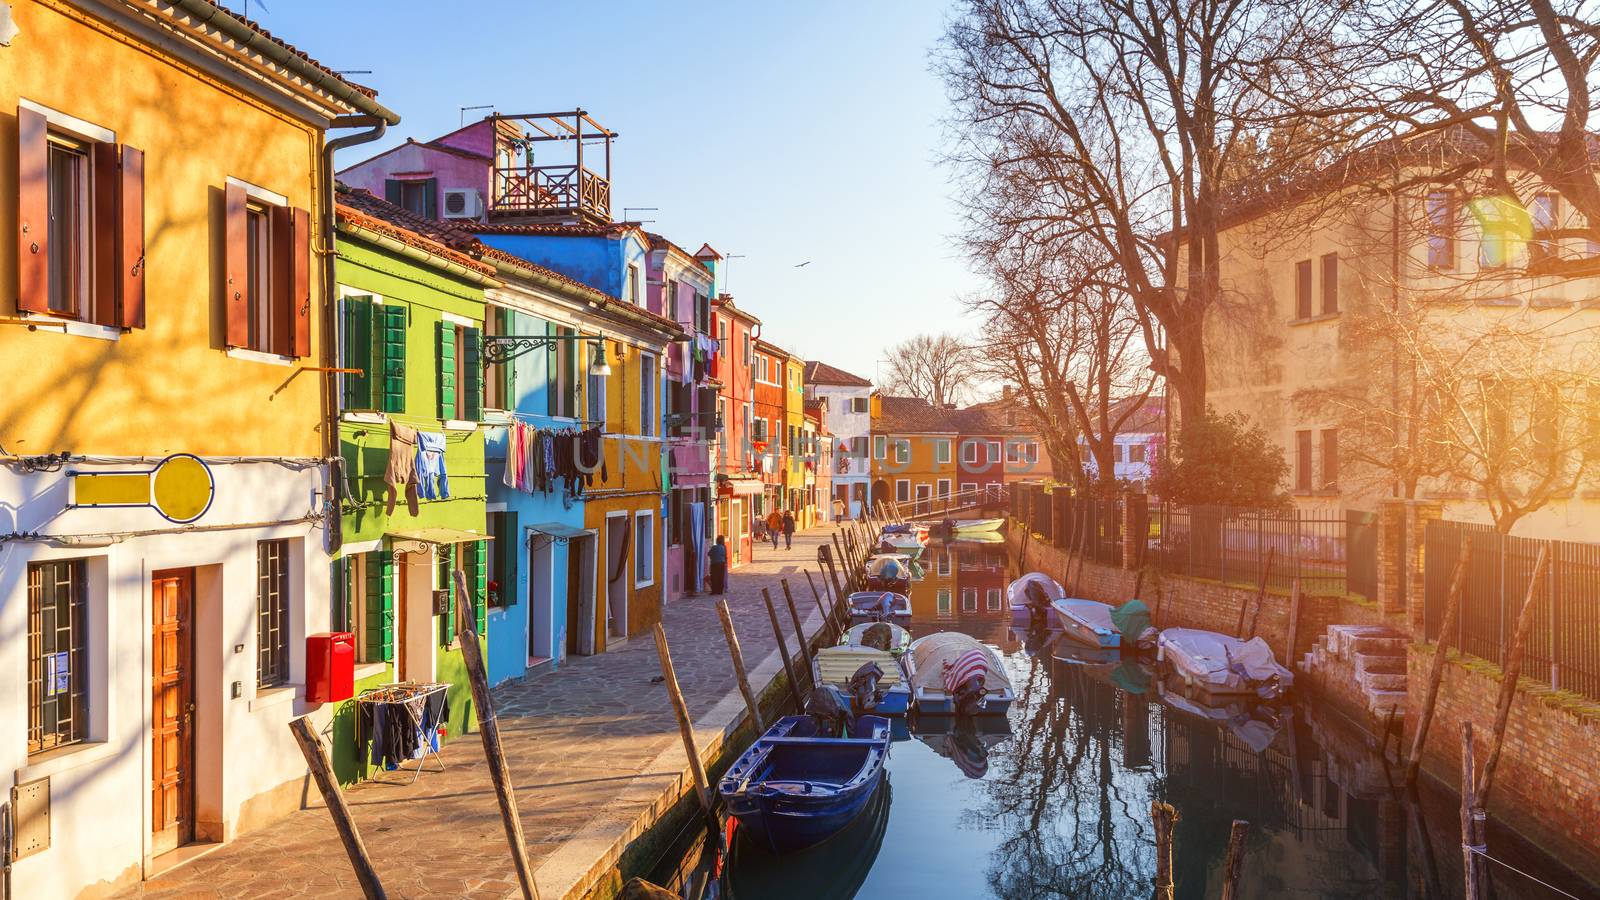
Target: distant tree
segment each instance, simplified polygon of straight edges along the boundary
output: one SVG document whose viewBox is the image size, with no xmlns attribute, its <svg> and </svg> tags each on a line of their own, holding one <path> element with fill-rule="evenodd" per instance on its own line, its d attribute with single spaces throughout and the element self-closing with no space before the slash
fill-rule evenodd
<svg viewBox="0 0 1600 900">
<path fill-rule="evenodd" d="M 1181 506 L 1226 506 L 1260 508 L 1284 508 L 1290 504 L 1284 486 L 1290 471 L 1281 449 L 1266 434 L 1264 430 L 1239 411 L 1223 415 L 1208 406 L 1206 415 L 1183 420 L 1169 454 L 1155 463 L 1149 489 L 1166 501 Z"/>
<path fill-rule="evenodd" d="M 926 335 L 915 336 L 893 347 L 888 354 L 889 370 L 883 388 L 893 394 L 920 398 L 937 407 L 958 404 L 971 399 L 976 386 L 977 374 L 975 353 L 972 347 L 953 334 Z"/>
</svg>

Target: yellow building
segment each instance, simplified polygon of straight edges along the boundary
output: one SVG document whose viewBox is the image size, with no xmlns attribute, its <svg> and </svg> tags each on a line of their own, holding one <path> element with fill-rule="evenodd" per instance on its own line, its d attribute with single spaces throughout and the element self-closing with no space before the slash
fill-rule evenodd
<svg viewBox="0 0 1600 900">
<path fill-rule="evenodd" d="M 809 486 L 814 484 L 814 478 L 806 462 L 815 459 L 814 442 L 807 439 L 803 382 L 804 360 L 786 352 L 783 357 L 784 389 L 784 463 L 782 474 L 784 481 L 784 507 L 793 513 L 798 527 L 809 527 L 815 523 L 815 511 Z"/>
<path fill-rule="evenodd" d="M 959 432 L 955 416 L 917 398 L 888 396 L 875 392 L 871 397 L 872 477 L 871 503 L 887 502 L 894 505 L 906 517 L 931 515 L 943 509 L 940 502 L 952 497 L 959 474 L 955 456 L 955 447 Z"/>
<path fill-rule="evenodd" d="M 1289 488 L 1299 509 L 1330 514 L 1369 509 L 1397 490 L 1392 471 L 1371 466 L 1369 456 L 1403 451 L 1403 445 L 1378 446 L 1343 427 L 1337 411 L 1311 401 L 1332 391 L 1372 398 L 1385 409 L 1405 410 L 1410 368 L 1373 329 L 1398 309 L 1430 341 L 1463 341 L 1498 324 L 1533 333 L 1550 360 L 1591 360 L 1600 318 L 1600 251 L 1587 239 L 1561 234 L 1583 224 L 1562 198 L 1523 174 L 1511 174 L 1527 204 L 1505 218 L 1526 223 L 1508 234 L 1483 197 L 1467 183 L 1420 185 L 1393 194 L 1386 189 L 1391 167 L 1385 164 L 1383 182 L 1352 184 L 1338 193 L 1292 194 L 1303 199 L 1290 205 L 1257 204 L 1226 214 L 1220 240 L 1220 272 L 1228 297 L 1228 315 L 1211 314 L 1205 332 L 1209 402 L 1217 411 L 1246 413 L 1281 446 L 1291 470 Z M 1600 476 L 1592 462 L 1577 488 L 1516 522 L 1515 533 L 1535 537 L 1583 539 L 1600 532 Z M 1446 518 L 1488 523 L 1489 507 L 1471 483 L 1423 477 L 1415 496 L 1443 501 Z M 1425 158 L 1445 151 L 1425 141 L 1400 145 L 1397 162 L 1422 177 Z M 1538 442 L 1537 408 L 1524 403 L 1521 421 L 1509 423 L 1509 433 Z M 1574 432 L 1555 442 L 1570 447 L 1581 442 L 1581 415 L 1550 427 Z M 1523 395 L 1539 396 L 1533 383 Z"/>
<path fill-rule="evenodd" d="M 328 381 L 323 267 L 310 248 L 331 248 L 325 218 L 324 128 L 351 113 L 397 122 L 374 98 L 214 3 L 21 0 L 6 4 L 17 30 L 0 59 L 0 229 L 20 239 L 1 243 L 0 358 L 7 362 L 7 386 L 0 398 L 0 629 L 0 705 L 0 768 L 15 775 L 17 826 L 32 836 L 11 873 L 15 897 L 52 898 L 139 881 L 181 843 L 225 840 L 302 804 L 306 770 L 286 722 L 307 713 L 320 730 L 331 709 L 306 692 L 307 637 L 330 623 L 328 536 L 337 532 L 326 459 L 337 454 Z"/>
</svg>

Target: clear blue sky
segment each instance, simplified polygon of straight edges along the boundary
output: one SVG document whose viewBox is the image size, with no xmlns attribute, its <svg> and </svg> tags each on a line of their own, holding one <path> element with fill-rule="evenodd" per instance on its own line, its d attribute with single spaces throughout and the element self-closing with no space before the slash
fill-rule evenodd
<svg viewBox="0 0 1600 900">
<path fill-rule="evenodd" d="M 872 379 L 887 347 L 917 332 L 969 329 L 959 298 L 978 287 L 951 239 L 959 225 L 946 172 L 937 162 L 945 107 L 943 87 L 927 66 L 949 10 L 934 0 L 799 3 L 519 2 L 438 2 L 347 0 L 250 0 L 250 15 L 265 27 L 335 70 L 371 69 L 349 77 L 379 89 L 381 99 L 404 119 L 382 144 L 366 146 L 338 160 L 344 166 L 411 136 L 424 141 L 458 127 L 460 106 L 494 104 L 502 113 L 584 108 L 621 135 L 614 149 L 614 207 L 659 207 L 651 227 L 692 250 L 707 241 L 725 254 L 746 254 L 731 263 L 731 292 L 765 321 L 765 337 L 808 357 L 819 358 Z M 245 0 L 226 0 L 240 12 Z"/>
</svg>

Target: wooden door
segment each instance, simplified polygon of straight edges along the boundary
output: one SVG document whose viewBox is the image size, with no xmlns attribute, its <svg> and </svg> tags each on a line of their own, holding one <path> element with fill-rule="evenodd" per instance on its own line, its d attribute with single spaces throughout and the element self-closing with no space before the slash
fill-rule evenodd
<svg viewBox="0 0 1600 900">
<path fill-rule="evenodd" d="M 152 734 L 153 753 L 152 854 L 157 854 L 194 840 L 193 734 L 194 706 L 192 637 L 193 570 L 156 571 L 152 577 L 153 636 L 152 643 L 153 673 Z"/>
</svg>

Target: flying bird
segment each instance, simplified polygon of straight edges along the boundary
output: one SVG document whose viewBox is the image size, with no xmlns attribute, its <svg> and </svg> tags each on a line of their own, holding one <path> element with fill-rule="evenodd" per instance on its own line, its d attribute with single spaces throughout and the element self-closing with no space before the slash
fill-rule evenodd
<svg viewBox="0 0 1600 900">
<path fill-rule="evenodd" d="M 812 262 L 808 260 L 799 264 L 794 265 L 793 267 L 798 268 L 804 267 L 810 264 Z"/>
</svg>

